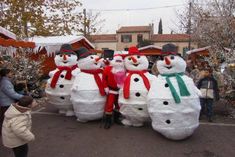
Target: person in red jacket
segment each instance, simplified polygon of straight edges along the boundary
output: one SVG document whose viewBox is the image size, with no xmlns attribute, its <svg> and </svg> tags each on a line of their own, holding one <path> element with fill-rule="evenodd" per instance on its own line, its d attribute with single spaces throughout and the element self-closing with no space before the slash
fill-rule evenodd
<svg viewBox="0 0 235 157">
<path fill-rule="evenodd" d="M 110 66 L 105 67 L 104 71 L 103 72 L 103 76 L 102 78 L 105 89 L 107 96 L 106 104 L 105 105 L 104 128 L 108 129 L 109 128 L 111 127 L 112 123 L 112 115 L 114 115 L 114 122 L 119 123 L 120 123 L 119 117 L 120 117 L 118 101 L 118 96 L 120 87 L 122 87 L 125 77 L 125 69 L 124 65 L 123 56 L 119 54 L 116 55 L 115 54 L 112 61 L 110 61 Z"/>
</svg>

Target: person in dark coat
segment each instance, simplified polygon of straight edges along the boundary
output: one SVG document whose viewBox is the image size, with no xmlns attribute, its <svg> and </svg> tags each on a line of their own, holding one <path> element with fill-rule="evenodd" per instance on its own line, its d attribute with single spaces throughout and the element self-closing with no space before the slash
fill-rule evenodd
<svg viewBox="0 0 235 157">
<path fill-rule="evenodd" d="M 201 90 L 202 94 L 202 97 L 200 98 L 201 106 L 201 115 L 205 113 L 207 117 L 209 122 L 212 122 L 213 108 L 213 104 L 214 100 L 219 100 L 219 91 L 217 82 L 215 78 L 213 77 L 212 72 L 213 72 L 211 68 L 205 68 L 204 73 L 204 77 L 199 80 L 197 87 Z M 205 111 L 206 109 L 206 113 Z"/>
</svg>

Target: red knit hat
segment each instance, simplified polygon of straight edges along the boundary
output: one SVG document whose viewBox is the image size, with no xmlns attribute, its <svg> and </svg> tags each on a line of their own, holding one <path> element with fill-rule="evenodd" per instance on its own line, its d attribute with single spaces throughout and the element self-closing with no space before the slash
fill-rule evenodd
<svg viewBox="0 0 235 157">
<path fill-rule="evenodd" d="M 125 55 L 126 58 L 126 56 L 135 55 L 144 55 L 142 54 L 141 54 L 137 47 L 135 46 L 131 47 L 128 49 L 128 54 Z"/>
</svg>

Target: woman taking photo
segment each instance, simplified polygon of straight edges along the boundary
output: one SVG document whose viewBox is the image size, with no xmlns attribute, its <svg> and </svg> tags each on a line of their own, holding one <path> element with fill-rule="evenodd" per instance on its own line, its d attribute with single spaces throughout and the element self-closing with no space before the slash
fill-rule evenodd
<svg viewBox="0 0 235 157">
<path fill-rule="evenodd" d="M 22 97 L 24 96 L 22 95 L 17 93 L 14 89 L 14 87 L 11 81 L 13 74 L 11 70 L 6 68 L 4 68 L 0 70 L 0 77 L 1 75 L 0 84 L 0 130 L 2 127 L 2 123 L 4 118 L 4 114 L 5 112 L 9 107 L 12 103 L 14 103 Z M 1 130 L 0 132 L 1 134 Z"/>
</svg>

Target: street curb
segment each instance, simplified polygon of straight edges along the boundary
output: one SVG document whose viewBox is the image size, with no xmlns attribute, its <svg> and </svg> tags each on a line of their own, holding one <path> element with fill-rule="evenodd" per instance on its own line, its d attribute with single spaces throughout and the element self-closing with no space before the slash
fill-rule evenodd
<svg viewBox="0 0 235 157">
<path fill-rule="evenodd" d="M 35 111 L 33 112 L 32 113 L 32 114 L 45 115 L 53 115 L 59 116 L 63 115 L 58 113 L 44 112 Z"/>
<path fill-rule="evenodd" d="M 39 112 L 44 109 L 46 108 L 41 108 L 37 110 L 32 112 L 32 114 L 43 115 L 50 115 L 61 116 L 65 116 L 63 115 L 58 113 L 44 112 Z M 213 123 L 201 122 L 198 124 L 203 125 L 218 126 L 224 126 L 235 127 L 235 124 L 231 124 L 221 123 Z"/>
<path fill-rule="evenodd" d="M 205 125 L 218 126 L 226 126 L 235 127 L 235 124 L 231 124 L 219 123 L 210 123 L 204 122 L 200 122 L 200 125 Z"/>
</svg>

